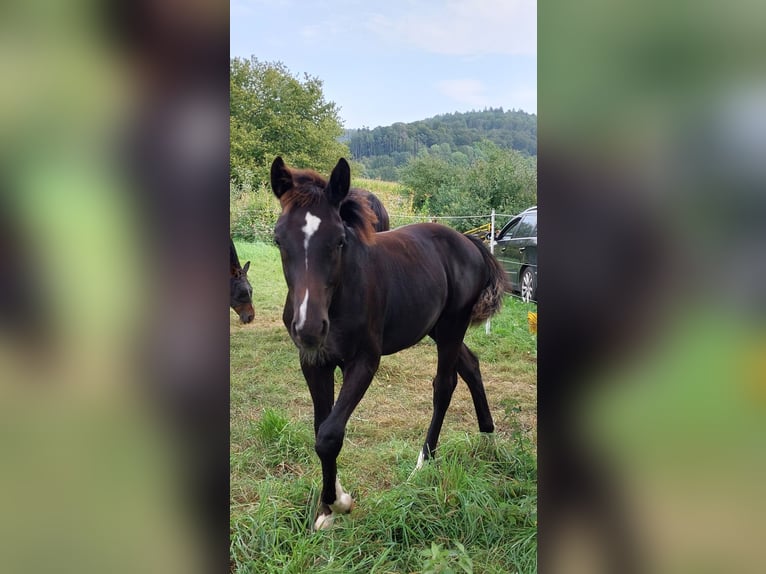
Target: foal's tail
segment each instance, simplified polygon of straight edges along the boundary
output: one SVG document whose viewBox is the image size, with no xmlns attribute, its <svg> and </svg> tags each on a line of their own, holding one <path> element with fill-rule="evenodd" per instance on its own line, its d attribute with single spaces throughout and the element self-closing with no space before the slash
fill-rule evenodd
<svg viewBox="0 0 766 574">
<path fill-rule="evenodd" d="M 504 292 L 510 291 L 511 287 L 506 273 L 497 260 L 489 251 L 483 242 L 479 239 L 471 235 L 465 236 L 475 243 L 479 249 L 486 265 L 489 271 L 489 277 L 487 283 L 481 293 L 472 310 L 471 319 L 472 324 L 480 323 L 486 320 L 501 310 Z"/>
</svg>

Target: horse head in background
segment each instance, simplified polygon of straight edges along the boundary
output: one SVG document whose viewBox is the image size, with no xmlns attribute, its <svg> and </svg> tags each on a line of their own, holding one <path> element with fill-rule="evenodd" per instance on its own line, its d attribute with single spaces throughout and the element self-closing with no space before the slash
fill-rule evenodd
<svg viewBox="0 0 766 574">
<path fill-rule="evenodd" d="M 247 272 L 250 265 L 249 260 L 243 268 L 240 264 L 236 250 L 233 241 L 230 236 L 230 307 L 239 315 L 241 322 L 246 324 L 252 321 L 254 317 L 254 310 L 252 302 L 252 288 L 247 278 Z"/>
</svg>

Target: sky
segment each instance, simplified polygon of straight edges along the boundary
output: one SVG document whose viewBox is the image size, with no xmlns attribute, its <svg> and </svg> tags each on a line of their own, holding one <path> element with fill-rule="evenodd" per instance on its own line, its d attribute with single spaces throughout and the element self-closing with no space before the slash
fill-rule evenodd
<svg viewBox="0 0 766 574">
<path fill-rule="evenodd" d="M 440 114 L 501 107 L 537 114 L 537 68 L 536 0 L 230 0 L 230 56 L 244 58 L 254 56 L 262 61 L 281 61 L 295 77 L 303 78 L 304 73 L 322 80 L 325 99 L 336 103 L 345 128 L 375 127 L 419 120 Z"/>
</svg>

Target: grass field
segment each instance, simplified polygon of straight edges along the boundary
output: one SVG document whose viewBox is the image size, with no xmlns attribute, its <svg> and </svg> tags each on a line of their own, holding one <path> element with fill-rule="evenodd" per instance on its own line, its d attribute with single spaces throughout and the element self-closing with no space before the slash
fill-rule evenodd
<svg viewBox="0 0 766 574">
<path fill-rule="evenodd" d="M 351 514 L 337 519 L 331 531 L 309 532 L 317 508 L 321 477 L 320 463 L 313 450 L 312 404 L 299 367 L 297 353 L 280 320 L 286 290 L 277 250 L 268 244 L 235 242 L 242 263 L 252 261 L 249 277 L 254 290 L 255 321 L 243 326 L 231 312 L 231 568 L 233 572 L 334 573 L 484 572 L 491 573 L 536 572 L 536 341 L 527 328 L 527 311 L 534 307 L 508 296 L 503 312 L 492 320 L 492 334 L 486 335 L 482 326 L 470 329 L 466 342 L 478 354 L 497 433 L 491 438 L 480 436 L 468 388 L 461 381 L 445 418 L 437 459 L 410 478 L 431 417 L 431 385 L 436 363 L 435 345 L 428 340 L 396 355 L 384 358 L 370 389 L 350 419 L 343 448 L 338 461 L 340 479 L 357 503 Z"/>
</svg>

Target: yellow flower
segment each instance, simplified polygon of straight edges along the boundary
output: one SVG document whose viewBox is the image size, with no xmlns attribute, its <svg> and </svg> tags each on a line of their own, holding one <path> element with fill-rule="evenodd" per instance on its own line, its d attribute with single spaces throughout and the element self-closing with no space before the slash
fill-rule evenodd
<svg viewBox="0 0 766 574">
<path fill-rule="evenodd" d="M 530 332 L 537 335 L 537 312 L 533 312 L 529 311 L 527 314 L 528 323 Z"/>
</svg>

